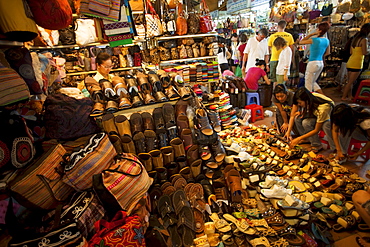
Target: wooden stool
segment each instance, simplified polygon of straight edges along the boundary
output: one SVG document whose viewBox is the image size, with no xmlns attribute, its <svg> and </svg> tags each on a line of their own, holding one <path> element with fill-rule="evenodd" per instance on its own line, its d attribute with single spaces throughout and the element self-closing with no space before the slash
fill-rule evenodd
<svg viewBox="0 0 370 247">
<path fill-rule="evenodd" d="M 259 105 L 255 104 L 251 104 L 246 106 L 245 105 L 245 109 L 250 109 L 251 111 L 251 121 L 253 124 L 256 120 L 260 119 L 263 120 L 264 118 L 264 116 L 263 107 Z"/>
<path fill-rule="evenodd" d="M 258 92 L 246 92 L 247 99 L 246 100 L 246 105 L 248 105 L 255 104 L 260 105 L 260 101 Z"/>
<path fill-rule="evenodd" d="M 370 80 L 362 80 L 357 90 L 355 97 L 354 96 L 353 101 L 355 104 L 357 100 L 366 101 L 368 105 L 369 103 L 370 105 Z"/>
</svg>

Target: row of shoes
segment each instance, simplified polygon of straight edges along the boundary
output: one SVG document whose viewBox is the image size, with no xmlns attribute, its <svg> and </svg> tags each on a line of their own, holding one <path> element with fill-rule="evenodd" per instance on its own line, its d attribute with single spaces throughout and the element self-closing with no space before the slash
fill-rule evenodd
<svg viewBox="0 0 370 247">
<path fill-rule="evenodd" d="M 110 82 L 110 80 L 102 79 L 98 82 L 91 77 L 85 77 L 85 85 L 90 94 L 91 97 L 94 102 L 94 106 L 91 115 L 92 117 L 100 116 L 107 112 L 113 113 L 119 110 L 160 102 L 164 102 L 181 98 L 185 100 L 189 99 L 193 95 L 189 87 L 185 86 L 181 77 L 176 73 L 169 74 L 162 70 L 156 72 L 150 71 L 146 74 L 139 70 L 135 70 L 134 73 L 129 72 L 122 77 L 114 76 Z"/>
<path fill-rule="evenodd" d="M 216 102 L 216 101 L 212 103 L 207 105 L 207 108 L 211 110 L 215 110 L 219 112 L 220 119 L 223 129 L 226 129 L 235 127 L 238 123 L 238 119 L 236 114 L 236 110 L 233 106 L 230 101 L 230 96 L 228 93 L 222 92 L 218 92 L 219 97 L 219 101 Z"/>
</svg>

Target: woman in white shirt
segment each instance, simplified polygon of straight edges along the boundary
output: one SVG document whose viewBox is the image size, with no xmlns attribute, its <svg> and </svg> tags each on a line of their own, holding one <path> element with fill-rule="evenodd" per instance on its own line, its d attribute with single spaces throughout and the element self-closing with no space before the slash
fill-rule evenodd
<svg viewBox="0 0 370 247">
<path fill-rule="evenodd" d="M 283 83 L 284 85 L 288 80 L 288 75 L 290 75 L 290 69 L 292 57 L 292 52 L 291 47 L 287 46 L 287 42 L 284 38 L 280 37 L 278 37 L 274 40 L 273 44 L 276 48 L 276 50 L 278 50 L 282 49 L 281 53 L 280 51 L 279 59 L 276 70 L 276 75 L 277 83 L 279 84 Z"/>
<path fill-rule="evenodd" d="M 219 48 L 217 56 L 218 56 L 218 61 L 222 74 L 225 70 L 229 70 L 229 67 L 228 60 L 231 56 L 230 52 L 229 52 L 224 43 L 219 43 Z"/>
</svg>

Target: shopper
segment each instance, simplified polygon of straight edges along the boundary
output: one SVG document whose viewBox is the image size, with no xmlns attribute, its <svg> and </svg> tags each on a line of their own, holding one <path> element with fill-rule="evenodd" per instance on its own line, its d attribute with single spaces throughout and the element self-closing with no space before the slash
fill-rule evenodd
<svg viewBox="0 0 370 247">
<path fill-rule="evenodd" d="M 298 43 L 302 45 L 306 44 L 310 44 L 310 50 L 308 63 L 306 68 L 305 79 L 305 87 L 311 92 L 316 92 L 323 93 L 320 87 L 316 81 L 319 77 L 322 70 L 324 66 L 324 60 L 323 62 L 324 57 L 330 54 L 330 43 L 328 38 L 324 37 L 328 30 L 330 26 L 327 22 L 323 22 L 318 25 L 317 31 L 310 34 L 303 38 L 303 39 Z M 312 37 L 317 36 L 318 37 Z"/>
<path fill-rule="evenodd" d="M 352 88 L 353 84 L 357 79 L 361 73 L 363 66 L 364 57 L 368 52 L 368 36 L 370 32 L 370 23 L 367 23 L 362 26 L 360 30 L 354 37 L 351 44 L 351 55 L 347 63 L 348 81 L 343 90 L 343 94 L 341 98 L 343 100 L 352 100 Z"/>
<path fill-rule="evenodd" d="M 366 190 L 359 190 L 354 192 L 352 196 L 352 200 L 354 204 L 356 210 L 367 225 L 368 226 L 370 226 L 370 187 L 367 187 Z M 370 246 L 369 237 L 356 237 L 356 241 L 359 247 L 368 247 Z"/>
<path fill-rule="evenodd" d="M 283 133 L 285 133 L 288 129 L 290 116 L 293 104 L 293 100 L 294 94 L 293 92 L 287 90 L 286 86 L 283 84 L 277 84 L 274 89 L 273 93 L 272 102 L 276 105 L 277 109 L 276 114 L 276 122 L 279 130 Z M 298 130 L 297 132 L 293 126 L 293 130 L 294 134 L 298 134 Z"/>
<path fill-rule="evenodd" d="M 111 80 L 113 77 L 113 75 L 109 74 L 112 68 L 112 62 L 111 57 L 108 53 L 102 52 L 98 54 L 96 58 L 97 69 L 97 73 L 96 74 L 93 78 L 98 82 L 102 79 L 104 79 Z"/>
<path fill-rule="evenodd" d="M 299 65 L 301 58 L 300 53 L 298 48 L 299 44 L 299 34 L 297 33 L 293 33 L 293 37 L 294 41 L 292 52 L 292 61 L 290 69 L 290 74 L 289 78 L 290 82 L 290 87 L 297 87 L 299 83 Z"/>
<path fill-rule="evenodd" d="M 242 69 L 244 65 L 243 60 L 245 47 L 246 47 L 248 39 L 247 35 L 245 33 L 241 33 L 239 36 L 239 41 L 237 55 L 239 62 L 240 69 L 241 67 Z"/>
<path fill-rule="evenodd" d="M 277 32 L 271 35 L 268 40 L 268 45 L 270 54 L 271 54 L 269 66 L 270 66 L 270 79 L 272 82 L 276 82 L 276 69 L 279 58 L 279 57 L 281 50 L 277 50 L 273 45 L 274 42 L 277 37 L 281 37 L 285 39 L 287 43 L 287 47 L 288 45 L 292 50 L 294 42 L 292 35 L 286 32 L 285 33 L 286 21 L 282 20 L 278 22 L 277 31 Z"/>
<path fill-rule="evenodd" d="M 270 85 L 270 80 L 269 80 L 265 71 L 266 65 L 265 61 L 263 60 L 256 59 L 255 67 L 251 67 L 248 71 L 244 79 L 245 82 L 247 87 L 247 91 L 254 92 L 258 90 L 258 81 L 260 80 L 261 76 L 267 84 Z"/>
<path fill-rule="evenodd" d="M 266 69 L 268 73 L 269 71 L 268 61 L 269 59 L 269 52 L 266 37 L 267 39 L 268 33 L 267 29 L 263 28 L 258 31 L 257 35 L 249 39 L 245 48 L 244 51 L 242 72 L 247 73 L 250 68 L 255 66 L 255 63 L 256 59 L 263 60 L 264 60 L 266 64 Z M 242 76 L 245 77 L 245 75 Z"/>
<path fill-rule="evenodd" d="M 345 103 L 341 103 L 335 106 L 331 115 L 332 127 L 332 135 L 335 145 L 337 152 L 336 158 L 341 161 L 346 159 L 346 155 L 350 142 L 352 138 L 361 141 L 367 141 L 367 144 L 353 155 L 349 155 L 348 158 L 351 159 L 356 160 L 358 156 L 370 148 L 370 110 L 362 107 L 352 107 Z"/>
<path fill-rule="evenodd" d="M 292 52 L 291 48 L 287 45 L 287 43 L 285 39 L 281 37 L 278 37 L 274 40 L 273 45 L 276 50 L 280 50 L 279 59 L 276 68 L 276 82 L 279 84 L 284 83 L 284 84 L 288 81 L 288 77 L 290 74 L 290 68 L 292 60 Z"/>
<path fill-rule="evenodd" d="M 334 147 L 334 143 L 331 137 L 331 131 L 330 116 L 334 103 L 332 100 L 324 95 L 317 93 L 312 93 L 304 87 L 300 87 L 294 94 L 292 111 L 290 115 L 289 126 L 285 136 L 288 140 L 292 139 L 290 134 L 295 123 L 300 136 L 290 141 L 290 146 L 294 147 L 302 141 L 306 139 L 310 140 L 312 151 L 317 153 L 323 149 L 318 134 L 320 130 L 324 130 L 328 138 L 330 147 Z"/>
<path fill-rule="evenodd" d="M 231 55 L 224 43 L 219 43 L 219 48 L 217 56 L 218 56 L 218 61 L 222 74 L 225 70 L 229 70 L 228 58 L 232 57 L 231 56 Z"/>
<path fill-rule="evenodd" d="M 235 73 L 236 67 L 237 67 L 239 63 L 238 56 L 238 35 L 235 33 L 233 33 L 231 37 L 231 42 L 230 47 L 231 53 L 231 57 L 229 60 L 229 64 L 233 73 Z"/>
</svg>

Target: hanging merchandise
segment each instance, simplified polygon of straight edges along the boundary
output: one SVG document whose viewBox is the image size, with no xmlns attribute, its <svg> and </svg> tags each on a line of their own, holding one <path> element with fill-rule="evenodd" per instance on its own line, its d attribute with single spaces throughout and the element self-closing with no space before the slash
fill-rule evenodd
<svg viewBox="0 0 370 247">
<path fill-rule="evenodd" d="M 351 13 L 355 13 L 361 9 L 361 0 L 351 0 L 350 11 Z"/>
<path fill-rule="evenodd" d="M 69 26 L 72 22 L 72 10 L 68 1 L 69 0 L 27 0 L 29 6 L 36 24 L 44 28 L 52 30 L 57 30 L 65 28 Z"/>
<path fill-rule="evenodd" d="M 119 20 L 120 12 L 120 6 L 121 8 L 120 0 L 81 0 L 80 9 L 80 13 L 86 15 L 100 18 L 113 21 L 117 21 Z"/>
<path fill-rule="evenodd" d="M 179 3 L 178 4 L 177 10 L 178 12 L 176 22 L 176 34 L 179 35 L 183 35 L 187 34 L 188 27 L 187 26 L 186 14 L 184 10 L 183 9 L 183 5 Z"/>
<path fill-rule="evenodd" d="M 66 28 L 58 30 L 59 34 L 59 40 L 62 45 L 72 45 L 76 44 L 75 28 L 74 21 L 71 25 Z"/>
<path fill-rule="evenodd" d="M 318 7 L 317 3 L 316 3 L 311 11 L 309 11 L 309 20 L 311 21 L 315 19 L 320 16 L 321 12 L 322 11 L 318 9 Z"/>
<path fill-rule="evenodd" d="M 43 92 L 41 87 L 37 81 L 35 75 L 32 65 L 32 59 L 29 50 L 25 48 L 18 47 L 14 47 L 5 51 L 6 58 L 9 63 L 13 69 L 17 71 L 20 76 L 24 79 L 28 86 L 32 95 L 36 95 L 44 93 Z"/>
<path fill-rule="evenodd" d="M 84 46 L 91 43 L 97 42 L 98 40 L 95 29 L 95 23 L 93 19 L 78 19 L 76 20 L 77 26 L 77 30 L 75 31 L 76 39 L 76 43 L 81 46 Z"/>
<path fill-rule="evenodd" d="M 188 12 L 187 24 L 188 26 L 188 33 L 191 34 L 195 34 L 199 33 L 200 29 L 200 22 L 199 13 L 196 12 L 196 9 L 194 5 L 193 1 L 190 1 L 190 6 L 187 6 L 192 10 Z"/>
<path fill-rule="evenodd" d="M 350 0 L 345 0 L 341 2 L 338 6 L 336 10 L 337 13 L 342 13 L 349 12 L 351 7 L 351 3 Z"/>
<path fill-rule="evenodd" d="M 333 6 L 333 4 L 331 3 L 329 4 L 325 4 L 322 8 L 321 15 L 324 16 L 328 16 L 332 14 Z"/>
<path fill-rule="evenodd" d="M 200 7 L 201 11 L 200 22 L 200 29 L 201 33 L 207 33 L 213 30 L 212 18 L 209 13 L 209 9 L 205 1 L 206 0 L 201 0 Z"/>
<path fill-rule="evenodd" d="M 363 0 L 361 5 L 362 9 L 362 11 L 367 12 L 369 12 L 370 10 L 370 0 Z"/>
<path fill-rule="evenodd" d="M 159 36 L 163 34 L 163 31 L 161 21 L 158 15 L 153 7 L 152 2 L 151 4 L 150 0 L 146 0 L 147 11 L 145 15 L 146 25 L 146 36 L 150 38 L 152 37 Z"/>
<path fill-rule="evenodd" d="M 122 5 L 121 10 L 121 16 L 119 21 L 117 22 L 103 20 L 105 33 L 108 37 L 108 40 L 111 47 L 116 47 L 120 45 L 132 44 L 132 39 L 133 37 L 130 23 L 128 17 L 128 9 L 124 6 L 126 5 Z"/>
<path fill-rule="evenodd" d="M 143 0 L 129 0 L 129 4 L 131 8 L 132 11 L 144 11 L 144 4 Z"/>
<path fill-rule="evenodd" d="M 26 14 L 25 8 L 22 0 L 0 0 L 0 31 L 6 35 L 7 39 L 22 42 L 30 41 L 38 36 L 38 32 L 35 21 Z"/>
</svg>

